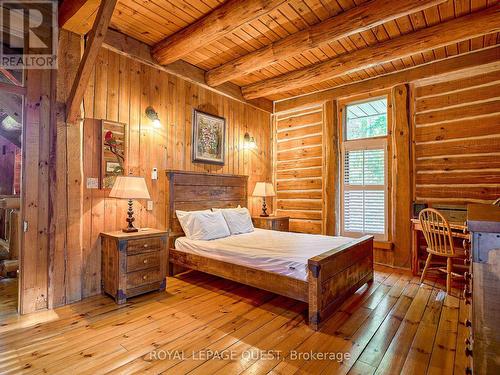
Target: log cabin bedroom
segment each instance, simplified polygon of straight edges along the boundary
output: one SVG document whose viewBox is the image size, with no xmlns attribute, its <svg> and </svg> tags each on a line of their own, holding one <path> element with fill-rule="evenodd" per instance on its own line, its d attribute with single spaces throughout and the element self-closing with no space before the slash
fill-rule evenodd
<svg viewBox="0 0 500 375">
<path fill-rule="evenodd" d="M 2 29 L 0 65 L 0 374 L 500 374 L 500 1 L 492 0 L 14 0 L 0 2 Z"/>
</svg>

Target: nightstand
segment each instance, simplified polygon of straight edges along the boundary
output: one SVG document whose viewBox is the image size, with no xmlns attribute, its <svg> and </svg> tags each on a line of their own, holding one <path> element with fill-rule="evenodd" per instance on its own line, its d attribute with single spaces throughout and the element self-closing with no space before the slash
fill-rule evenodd
<svg viewBox="0 0 500 375">
<path fill-rule="evenodd" d="M 128 298 L 148 292 L 158 290 L 162 291 L 166 289 L 167 257 L 167 232 L 154 229 L 147 229 L 132 233 L 125 233 L 121 231 L 101 233 L 102 261 L 102 267 L 101 274 L 103 291 L 112 296 L 117 304 L 125 303 Z"/>
<path fill-rule="evenodd" d="M 255 216 L 251 218 L 255 227 L 263 229 L 273 230 L 280 231 L 289 231 L 289 217 L 281 216 L 271 216 L 267 217 Z"/>
</svg>

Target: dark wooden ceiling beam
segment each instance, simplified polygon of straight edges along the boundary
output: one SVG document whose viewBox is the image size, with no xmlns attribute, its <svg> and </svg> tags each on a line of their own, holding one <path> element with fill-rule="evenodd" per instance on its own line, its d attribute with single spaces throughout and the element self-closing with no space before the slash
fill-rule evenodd
<svg viewBox="0 0 500 375">
<path fill-rule="evenodd" d="M 269 79 L 245 86 L 241 89 L 246 99 L 254 99 L 305 87 L 332 79 L 336 77 L 416 54 L 432 49 L 437 48 L 500 30 L 500 3 L 484 10 L 445 22 L 380 43 L 319 63 Z"/>
<path fill-rule="evenodd" d="M 362 94 L 382 89 L 387 89 L 402 84 L 439 76 L 447 74 L 465 71 L 469 72 L 475 69 L 481 69 L 482 72 L 489 70 L 500 70 L 500 45 L 493 47 L 448 58 L 424 64 L 414 67 L 349 84 L 338 86 L 322 91 L 295 97 L 274 102 L 274 112 L 279 113 L 297 109 L 307 107 L 330 100 Z"/>
<path fill-rule="evenodd" d="M 5 92 L 13 93 L 19 95 L 25 95 L 26 93 L 26 88 L 22 86 L 18 86 L 14 85 L 8 83 L 0 82 L 0 91 L 7 91 Z"/>
<path fill-rule="evenodd" d="M 77 14 L 78 11 L 86 4 L 88 0 L 65 0 L 59 5 L 58 14 L 58 23 L 60 28 L 63 28 L 66 23 Z"/>
<path fill-rule="evenodd" d="M 235 29 L 271 11 L 285 2 L 287 0 L 229 0 L 199 20 L 163 40 L 155 45 L 152 50 L 154 58 L 162 65 L 168 64 L 183 58 L 193 51 L 209 44 L 221 38 Z"/>
<path fill-rule="evenodd" d="M 70 123 L 74 122 L 77 118 L 80 111 L 80 106 L 93 69 L 99 51 L 106 35 L 117 0 L 107 0 L 101 2 L 94 24 L 92 29 L 81 61 L 66 104 L 66 121 Z"/>
<path fill-rule="evenodd" d="M 255 51 L 228 62 L 207 72 L 206 80 L 209 85 L 214 86 L 244 76 L 278 62 L 298 55 L 304 52 L 366 30 L 403 16 L 413 13 L 418 12 L 446 1 L 447 0 L 412 0 L 404 1 L 382 0 L 372 0 L 303 30 L 297 32 Z"/>
<path fill-rule="evenodd" d="M 21 142 L 20 138 L 21 132 L 8 131 L 6 130 L 0 125 L 0 136 L 2 137 L 16 146 L 16 147 L 21 148 Z"/>
</svg>

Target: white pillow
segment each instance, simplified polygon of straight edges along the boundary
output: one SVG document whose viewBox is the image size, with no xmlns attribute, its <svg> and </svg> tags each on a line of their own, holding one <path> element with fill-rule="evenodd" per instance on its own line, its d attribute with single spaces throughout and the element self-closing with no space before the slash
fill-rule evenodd
<svg viewBox="0 0 500 375">
<path fill-rule="evenodd" d="M 208 210 L 202 211 L 184 211 L 176 210 L 176 214 L 182 228 L 187 238 L 194 240 L 209 240 L 226 237 L 230 235 L 230 232 L 227 224 L 221 212 L 213 212 Z"/>
<path fill-rule="evenodd" d="M 232 235 L 253 232 L 254 228 L 250 215 L 249 210 L 246 208 L 237 207 L 239 208 L 225 209 L 220 210 L 222 213 Z M 218 211 L 216 208 L 214 211 Z"/>
</svg>

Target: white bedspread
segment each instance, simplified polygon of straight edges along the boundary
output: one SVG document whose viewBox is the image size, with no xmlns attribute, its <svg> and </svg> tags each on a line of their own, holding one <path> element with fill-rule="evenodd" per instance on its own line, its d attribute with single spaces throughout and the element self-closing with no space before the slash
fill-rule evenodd
<svg viewBox="0 0 500 375">
<path fill-rule="evenodd" d="M 254 232 L 236 235 L 214 240 L 190 240 L 185 237 L 178 238 L 175 243 L 176 249 L 195 254 L 227 262 L 276 273 L 302 280 L 307 280 L 307 263 L 308 259 L 352 241 L 352 238 L 275 231 L 256 228 Z"/>
</svg>

